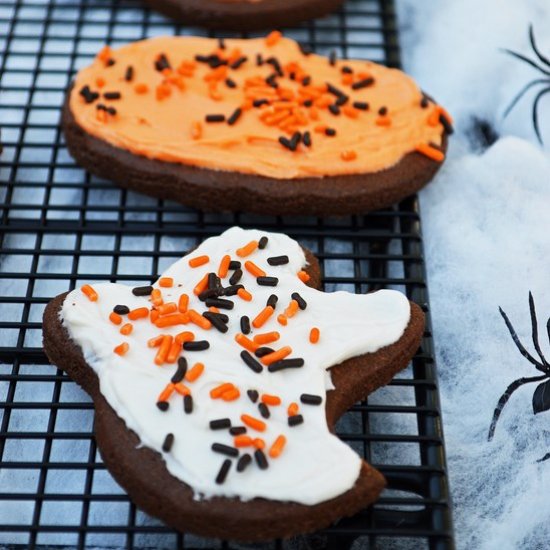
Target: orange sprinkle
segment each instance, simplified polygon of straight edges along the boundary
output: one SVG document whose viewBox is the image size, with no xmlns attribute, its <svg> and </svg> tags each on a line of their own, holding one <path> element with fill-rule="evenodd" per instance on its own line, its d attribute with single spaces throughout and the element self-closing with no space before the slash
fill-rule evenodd
<svg viewBox="0 0 550 550">
<path fill-rule="evenodd" d="M 136 320 L 142 318 L 148 317 L 149 313 L 149 309 L 145 307 L 141 307 L 130 311 L 128 314 L 128 319 L 132 320 Z"/>
<path fill-rule="evenodd" d="M 122 317 L 118 314 L 113 311 L 109 316 L 109 320 L 114 324 L 119 325 L 122 323 Z"/>
<path fill-rule="evenodd" d="M 387 127 L 391 126 L 392 122 L 391 120 L 392 119 L 387 116 L 379 116 L 376 120 L 375 122 L 377 126 Z"/>
<path fill-rule="evenodd" d="M 100 77 L 96 79 L 96 86 L 99 88 L 101 88 L 105 86 L 105 80 L 102 78 Z"/>
<path fill-rule="evenodd" d="M 277 318 L 278 321 L 281 325 L 285 326 L 288 324 L 288 320 L 285 314 L 279 314 Z"/>
<path fill-rule="evenodd" d="M 204 276 L 197 284 L 194 288 L 193 292 L 197 296 L 207 288 L 208 282 L 208 273 L 204 275 Z"/>
<path fill-rule="evenodd" d="M 169 335 L 165 335 L 160 345 L 157 353 L 154 360 L 155 364 L 160 366 L 164 363 L 172 345 L 173 337 Z"/>
<path fill-rule="evenodd" d="M 121 356 L 125 355 L 127 353 L 129 349 L 129 344 L 125 342 L 124 342 L 114 348 L 113 352 Z"/>
<path fill-rule="evenodd" d="M 162 305 L 163 301 L 162 294 L 160 290 L 161 289 L 153 289 L 152 293 L 151 294 L 151 301 L 153 305 L 158 306 Z"/>
<path fill-rule="evenodd" d="M 132 331 L 133 329 L 133 325 L 130 323 L 125 323 L 120 329 L 120 333 L 124 335 L 129 335 Z"/>
<path fill-rule="evenodd" d="M 174 326 L 181 324 L 187 324 L 188 320 L 186 315 L 177 313 L 177 314 L 166 315 L 166 316 L 160 318 L 155 321 L 155 326 L 159 328 L 163 328 L 167 327 Z"/>
<path fill-rule="evenodd" d="M 185 332 L 178 333 L 175 337 L 175 341 L 176 341 L 180 344 L 182 344 L 186 342 L 192 341 L 196 338 L 195 337 L 194 333 L 189 331 L 183 331 Z"/>
<path fill-rule="evenodd" d="M 293 416 L 299 413 L 299 406 L 297 403 L 293 402 L 288 406 L 287 411 L 288 416 Z"/>
<path fill-rule="evenodd" d="M 151 323 L 155 323 L 156 321 L 160 316 L 160 314 L 158 310 L 154 309 L 152 309 L 149 316 L 150 320 Z"/>
<path fill-rule="evenodd" d="M 275 362 L 283 359 L 288 356 L 292 352 L 292 348 L 290 346 L 287 346 L 266 355 L 261 358 L 261 362 L 265 365 L 269 365 Z"/>
<path fill-rule="evenodd" d="M 248 256 L 255 251 L 258 247 L 258 241 L 254 240 L 253 240 L 249 242 L 249 243 L 242 247 L 236 250 L 236 254 L 240 257 L 244 257 Z"/>
<path fill-rule="evenodd" d="M 222 279 L 226 277 L 229 269 L 229 265 L 232 258 L 228 255 L 224 255 L 220 263 L 218 270 L 218 276 Z"/>
<path fill-rule="evenodd" d="M 266 46 L 270 47 L 274 45 L 279 42 L 283 34 L 279 31 L 273 31 L 266 36 L 265 41 Z"/>
<path fill-rule="evenodd" d="M 97 57 L 98 59 L 105 62 L 109 60 L 111 56 L 111 48 L 107 45 L 106 45 L 98 52 Z"/>
<path fill-rule="evenodd" d="M 353 82 L 353 74 L 344 74 L 341 80 L 342 84 L 347 85 L 351 85 Z"/>
<path fill-rule="evenodd" d="M 191 126 L 191 136 L 193 140 L 197 140 L 201 138 L 202 136 L 202 126 L 200 122 L 198 121 L 194 121 Z"/>
<path fill-rule="evenodd" d="M 160 346 L 164 338 L 163 334 L 158 336 L 150 339 L 149 339 L 147 343 L 148 347 L 153 348 Z"/>
<path fill-rule="evenodd" d="M 253 444 L 256 449 L 264 450 L 263 449 L 265 448 L 265 441 L 261 438 L 256 438 L 253 440 Z"/>
<path fill-rule="evenodd" d="M 191 259 L 189 261 L 189 266 L 193 268 L 195 268 L 205 264 L 209 262 L 210 258 L 206 255 L 202 255 Z"/>
<path fill-rule="evenodd" d="M 166 356 L 166 363 L 170 364 L 175 363 L 179 356 L 182 351 L 182 344 L 179 343 L 174 340 L 171 345 L 169 351 Z"/>
<path fill-rule="evenodd" d="M 192 309 L 187 312 L 190 321 L 205 330 L 209 330 L 212 325 L 210 321 L 201 315 L 195 310 Z"/>
<path fill-rule="evenodd" d="M 238 333 L 235 337 L 236 342 L 243 347 L 249 351 L 253 353 L 254 352 L 258 349 L 259 345 L 254 342 L 241 333 Z"/>
<path fill-rule="evenodd" d="M 161 277 L 158 282 L 160 287 L 167 288 L 169 288 L 173 286 L 173 278 L 169 277 Z"/>
<path fill-rule="evenodd" d="M 263 432 L 266 428 L 266 424 L 262 421 L 251 416 L 246 414 L 242 414 L 241 417 L 242 422 L 249 427 L 257 431 Z"/>
<path fill-rule="evenodd" d="M 168 84 L 166 83 L 161 83 L 163 84 L 159 84 L 156 88 L 156 98 L 159 102 L 160 101 L 170 96 L 172 92 L 172 91 Z"/>
<path fill-rule="evenodd" d="M 359 111 L 353 107 L 347 105 L 342 107 L 342 112 L 347 116 L 350 118 L 354 119 L 358 118 L 359 114 Z"/>
<path fill-rule="evenodd" d="M 221 397 L 224 393 L 232 390 L 236 388 L 235 387 L 232 383 L 224 383 L 214 388 L 210 391 L 210 396 L 212 399 L 216 399 Z"/>
<path fill-rule="evenodd" d="M 445 157 L 443 152 L 438 149 L 427 144 L 420 144 L 416 146 L 416 151 L 433 160 L 437 162 L 442 162 Z"/>
<path fill-rule="evenodd" d="M 289 306 L 286 308 L 285 313 L 286 317 L 289 318 L 293 317 L 299 309 L 299 305 L 297 301 L 293 299 L 292 301 L 291 299 Z"/>
<path fill-rule="evenodd" d="M 309 339 L 312 344 L 316 344 L 319 341 L 320 333 L 319 329 L 317 327 L 313 327 L 310 332 Z"/>
<path fill-rule="evenodd" d="M 177 384 L 176 383 L 175 388 L 176 392 L 183 396 L 190 395 L 191 393 L 190 389 L 182 383 L 181 382 Z"/>
<path fill-rule="evenodd" d="M 189 297 L 187 294 L 182 294 L 179 299 L 178 304 L 178 310 L 180 313 L 184 313 L 188 310 Z"/>
<path fill-rule="evenodd" d="M 251 261 L 249 260 L 245 262 L 244 266 L 248 272 L 252 274 L 255 277 L 264 277 L 266 276 L 266 272 L 265 272 L 255 264 Z"/>
<path fill-rule="evenodd" d="M 85 284 L 87 285 L 82 286 L 81 289 L 82 293 L 84 293 L 90 301 L 94 302 L 98 300 L 98 295 L 91 285 Z"/>
<path fill-rule="evenodd" d="M 327 128 L 327 126 L 325 125 L 318 125 L 314 127 L 314 132 L 324 134 Z"/>
<path fill-rule="evenodd" d="M 220 313 L 220 311 L 217 307 L 211 306 L 209 308 L 210 313 L 211 312 L 216 313 Z"/>
<path fill-rule="evenodd" d="M 357 158 L 357 154 L 355 151 L 351 150 L 345 150 L 343 151 L 342 151 L 340 157 L 341 155 L 342 160 L 347 161 L 352 161 L 356 159 Z"/>
<path fill-rule="evenodd" d="M 263 394 L 261 398 L 261 401 L 267 405 L 273 406 L 277 406 L 281 404 L 281 398 L 275 395 Z"/>
<path fill-rule="evenodd" d="M 173 383 L 169 383 L 159 395 L 157 399 L 157 402 L 163 402 L 168 401 L 168 400 L 173 393 L 175 389 L 175 385 Z"/>
<path fill-rule="evenodd" d="M 262 327 L 265 323 L 271 316 L 274 312 L 274 308 L 271 306 L 266 306 L 256 317 L 252 322 L 253 327 L 258 328 Z"/>
<path fill-rule="evenodd" d="M 262 345 L 276 341 L 280 338 L 280 336 L 279 332 L 274 331 L 272 332 L 264 333 L 256 335 L 253 339 L 256 344 Z"/>
<path fill-rule="evenodd" d="M 240 289 L 239 289 L 237 293 L 240 298 L 246 301 L 251 301 L 252 299 L 252 295 L 246 289 L 242 288 Z"/>
<path fill-rule="evenodd" d="M 149 90 L 149 86 L 148 88 L 147 84 L 141 83 L 139 83 L 134 86 L 134 90 L 137 94 L 141 95 L 147 93 Z"/>
<path fill-rule="evenodd" d="M 199 362 L 198 362 L 189 370 L 187 372 L 185 376 L 185 379 L 190 382 L 193 382 L 199 378 L 202 374 L 204 370 L 204 364 Z"/>
<path fill-rule="evenodd" d="M 235 447 L 239 448 L 243 447 L 252 446 L 254 441 L 250 436 L 246 435 L 241 435 L 234 437 L 233 443 Z"/>
<path fill-rule="evenodd" d="M 159 306 L 157 310 L 160 315 L 167 315 L 173 313 L 175 313 L 178 309 L 177 305 L 173 302 L 169 302 Z"/>
<path fill-rule="evenodd" d="M 297 275 L 300 280 L 305 283 L 307 283 L 310 279 L 310 275 L 306 272 L 302 270 L 300 271 L 299 271 Z"/>
<path fill-rule="evenodd" d="M 284 448 L 287 440 L 285 436 L 281 434 L 276 439 L 272 445 L 269 451 L 269 456 L 272 458 L 276 458 L 280 455 Z"/>
<path fill-rule="evenodd" d="M 223 393 L 221 397 L 223 401 L 233 401 L 239 398 L 240 396 L 240 392 L 237 387 Z"/>
</svg>

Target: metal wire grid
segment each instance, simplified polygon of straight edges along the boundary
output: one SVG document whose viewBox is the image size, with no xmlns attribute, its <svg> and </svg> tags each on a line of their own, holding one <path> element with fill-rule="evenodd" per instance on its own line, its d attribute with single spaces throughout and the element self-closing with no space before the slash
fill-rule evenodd
<svg viewBox="0 0 550 550">
<path fill-rule="evenodd" d="M 145 9 L 137 1 L 81 0 L 0 0 L 0 119 L 4 149 L 0 159 L 0 543 L 10 547 L 101 546 L 136 548 L 237 548 L 243 545 L 178 534 L 136 509 L 106 471 L 93 440 L 93 410 L 89 399 L 68 377 L 48 365 L 41 347 L 41 316 L 46 303 L 58 293 L 90 281 L 121 281 L 131 284 L 148 281 L 199 241 L 234 224 L 284 231 L 313 250 L 322 262 L 325 290 L 344 289 L 364 292 L 383 287 L 399 288 L 428 311 L 419 216 L 415 197 L 390 209 L 365 216 L 323 219 L 204 214 L 119 189 L 76 168 L 65 147 L 58 124 L 63 93 L 76 69 L 88 63 L 104 42 L 115 44 L 158 34 L 205 34 L 199 29 L 182 28 Z M 261 545 L 266 548 L 453 548 L 453 542 L 438 393 L 429 323 L 422 345 L 410 367 L 394 381 L 351 409 L 338 424 L 338 435 L 385 474 L 390 487 L 374 507 L 315 535 Z M 382 0 L 353 0 L 338 14 L 288 30 L 287 34 L 325 54 L 334 49 L 342 56 L 368 58 L 398 67 L 399 53 L 393 4 Z"/>
</svg>

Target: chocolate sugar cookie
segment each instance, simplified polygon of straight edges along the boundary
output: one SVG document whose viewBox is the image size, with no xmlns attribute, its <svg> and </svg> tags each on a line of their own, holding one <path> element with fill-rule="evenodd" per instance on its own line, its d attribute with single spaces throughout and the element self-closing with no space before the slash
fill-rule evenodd
<svg viewBox="0 0 550 550">
<path fill-rule="evenodd" d="M 418 190 L 431 179 L 442 163 L 451 120 L 444 109 L 423 94 L 413 80 L 400 71 L 365 61 L 340 61 L 303 52 L 297 43 L 273 33 L 264 39 L 217 40 L 188 37 L 157 38 L 130 44 L 115 51 L 104 48 L 92 65 L 79 72 L 67 97 L 63 114 L 63 126 L 68 147 L 77 162 L 95 174 L 112 180 L 121 186 L 205 210 L 242 211 L 276 215 L 283 214 L 345 215 L 385 207 Z"/>
<path fill-rule="evenodd" d="M 365 295 L 320 292 L 320 269 L 314 256 L 285 235 L 236 227 L 208 240 L 169 268 L 154 284 L 132 288 L 117 284 L 86 285 L 54 299 L 46 308 L 44 319 L 44 348 L 49 358 L 92 395 L 96 414 L 96 439 L 106 466 L 138 506 L 177 529 L 206 536 L 255 541 L 313 531 L 354 513 L 375 501 L 385 484 L 383 476 L 332 433 L 336 421 L 350 406 L 387 382 L 408 363 L 418 346 L 425 326 L 422 310 L 397 291 L 384 290 Z"/>
<path fill-rule="evenodd" d="M 344 0 L 295 0 L 291 2 L 276 0 L 144 0 L 150 7 L 170 17 L 187 25 L 197 25 L 212 29 L 219 29 L 245 31 L 290 26 L 303 21 L 323 16 L 334 11 L 343 4 Z"/>
</svg>

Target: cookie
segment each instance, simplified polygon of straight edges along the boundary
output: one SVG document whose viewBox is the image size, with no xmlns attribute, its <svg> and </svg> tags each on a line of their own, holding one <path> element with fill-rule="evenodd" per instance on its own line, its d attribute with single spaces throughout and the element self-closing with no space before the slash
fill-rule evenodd
<svg viewBox="0 0 550 550">
<path fill-rule="evenodd" d="M 385 484 L 383 476 L 331 433 L 338 418 L 353 404 L 387 382 L 408 363 L 418 346 L 425 326 L 422 310 L 396 291 L 384 290 L 366 295 L 320 292 L 320 268 L 314 256 L 285 235 L 236 227 L 208 240 L 169 268 L 153 285 L 134 288 L 116 284 L 87 285 L 52 300 L 44 312 L 44 348 L 49 358 L 85 389 L 94 400 L 96 440 L 107 468 L 139 507 L 177 529 L 205 536 L 257 541 L 313 531 L 354 513 L 375 501 Z"/>
<path fill-rule="evenodd" d="M 424 95 L 411 78 L 402 72 L 365 61 L 341 61 L 303 52 L 297 43 L 272 32 L 266 39 L 234 39 L 221 42 L 212 39 L 188 37 L 162 37 L 134 43 L 114 51 L 104 47 L 92 65 L 79 72 L 67 97 L 63 112 L 63 126 L 69 151 L 82 167 L 123 187 L 204 210 L 247 211 L 262 214 L 348 215 L 385 207 L 417 191 L 433 177 L 442 163 L 447 144 L 446 134 L 451 131 L 450 118 L 443 108 Z"/>
<path fill-rule="evenodd" d="M 217 29 L 245 31 L 291 26 L 303 21 L 323 16 L 334 11 L 342 5 L 345 0 L 296 0 L 292 2 L 282 2 L 278 0 L 145 0 L 150 7 L 170 17 L 187 25 L 200 26 L 212 29 Z"/>
</svg>

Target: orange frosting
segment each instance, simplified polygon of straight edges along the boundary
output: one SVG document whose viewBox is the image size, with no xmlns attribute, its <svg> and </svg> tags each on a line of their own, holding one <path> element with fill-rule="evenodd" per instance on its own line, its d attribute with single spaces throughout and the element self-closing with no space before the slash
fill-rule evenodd
<svg viewBox="0 0 550 550">
<path fill-rule="evenodd" d="M 351 60 L 329 61 L 327 57 L 303 54 L 296 42 L 272 32 L 268 38 L 224 40 L 223 48 L 217 40 L 197 37 L 161 37 L 133 43 L 114 50 L 104 47 L 92 64 L 78 73 L 70 98 L 70 109 L 78 125 L 90 134 L 115 146 L 148 158 L 219 170 L 255 174 L 280 179 L 330 176 L 375 172 L 393 166 L 408 153 L 417 151 L 437 161 L 443 157 L 439 150 L 444 129 L 440 117 L 450 118 L 441 107 L 425 99 L 415 82 L 403 72 L 367 61 Z M 276 58 L 283 76 L 276 76 L 276 64 L 264 62 Z M 211 64 L 203 60 L 209 56 L 217 56 Z M 265 61 L 258 65 L 258 54 Z M 302 139 L 307 131 L 310 139 Z"/>
</svg>

